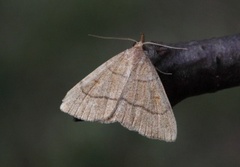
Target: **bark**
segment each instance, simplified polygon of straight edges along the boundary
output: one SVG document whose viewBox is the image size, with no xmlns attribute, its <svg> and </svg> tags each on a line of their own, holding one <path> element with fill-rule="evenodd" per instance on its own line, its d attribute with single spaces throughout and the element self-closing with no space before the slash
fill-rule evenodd
<svg viewBox="0 0 240 167">
<path fill-rule="evenodd" d="M 186 50 L 167 49 L 159 46 L 149 44 L 144 46 L 144 49 L 156 68 L 172 106 L 176 105 L 179 102 L 188 97 L 194 96 L 206 93 L 210 93 L 240 85 L 240 34 L 217 38 L 173 44 L 168 44 L 171 46 L 176 46 L 188 49 Z"/>
</svg>

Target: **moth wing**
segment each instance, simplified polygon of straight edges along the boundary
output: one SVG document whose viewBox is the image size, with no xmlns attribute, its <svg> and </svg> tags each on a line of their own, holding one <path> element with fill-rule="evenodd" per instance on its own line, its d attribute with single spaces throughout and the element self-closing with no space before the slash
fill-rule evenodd
<svg viewBox="0 0 240 167">
<path fill-rule="evenodd" d="M 137 131 L 141 134 L 147 137 L 157 139 L 168 141 L 174 141 L 176 138 L 177 131 L 175 118 L 173 114 L 171 106 L 159 77 L 154 67 L 147 56 L 141 50 L 136 53 L 134 47 L 115 56 L 103 64 L 91 73 L 71 89 L 63 100 L 61 107 L 61 110 L 77 118 L 88 121 L 99 121 L 104 123 L 119 122 L 125 127 L 131 130 Z"/>
<path fill-rule="evenodd" d="M 116 110 L 109 120 L 110 121 L 116 121 L 120 122 L 124 126 L 131 130 L 137 131 L 141 134 L 149 138 L 150 138 L 168 141 L 175 141 L 177 134 L 177 130 L 176 121 L 171 106 L 160 79 L 156 71 L 149 58 L 145 56 L 144 52 L 138 53 L 138 57 L 141 57 L 140 61 L 133 67 L 131 73 L 127 82 L 123 90 L 122 95 L 118 101 L 118 105 Z"/>
<path fill-rule="evenodd" d="M 126 50 L 110 59 L 104 63 L 91 73 L 87 76 L 70 90 L 69 90 L 67 94 L 63 100 L 60 108 L 62 111 L 67 113 L 77 118 L 88 121 L 100 121 L 102 122 L 109 117 L 116 108 L 118 100 L 121 94 L 131 72 L 133 66 L 131 60 L 132 62 L 132 57 L 128 54 L 130 50 Z"/>
</svg>

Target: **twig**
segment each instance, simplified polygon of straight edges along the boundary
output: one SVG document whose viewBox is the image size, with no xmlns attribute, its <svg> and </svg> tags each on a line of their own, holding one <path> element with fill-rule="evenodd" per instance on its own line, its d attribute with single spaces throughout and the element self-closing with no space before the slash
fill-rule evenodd
<svg viewBox="0 0 240 167">
<path fill-rule="evenodd" d="M 161 47 L 154 45 L 145 45 L 145 49 L 146 53 L 150 58 L 152 62 L 158 70 L 166 73 L 170 73 L 173 75 L 164 75 L 164 73 L 159 72 L 160 77 L 172 106 L 173 106 L 185 98 L 202 94 L 215 92 L 224 89 L 240 85 L 240 34 L 235 35 L 217 38 L 173 44 L 169 44 L 169 45 L 178 47 L 187 48 L 187 50 L 181 50 L 169 49 Z"/>
</svg>

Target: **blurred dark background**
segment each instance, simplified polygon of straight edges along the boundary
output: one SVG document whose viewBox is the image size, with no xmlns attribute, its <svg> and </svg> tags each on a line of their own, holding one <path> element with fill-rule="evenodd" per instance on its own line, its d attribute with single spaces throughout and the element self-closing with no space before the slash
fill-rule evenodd
<svg viewBox="0 0 240 167">
<path fill-rule="evenodd" d="M 83 167 L 104 166 L 108 167 L 136 166 L 140 167 L 145 166 L 188 166 L 195 167 L 226 166 L 231 167 L 240 166 L 240 87 L 225 90 L 212 94 L 207 94 L 187 99 L 175 106 L 174 111 L 178 127 L 178 136 L 176 142 L 170 143 L 148 139 L 126 129 L 122 127 L 117 123 L 108 125 L 86 122 L 74 123 L 72 118 L 58 109 L 67 91 L 85 76 L 108 59 L 120 52 L 132 46 L 132 42 L 120 41 L 111 41 L 88 37 L 89 33 L 106 36 L 129 37 L 138 40 L 141 32 L 145 32 L 146 40 L 170 42 L 176 42 L 209 38 L 234 34 L 240 32 L 240 0 L 211 0 L 205 1 L 179 0 L 154 0 L 150 1 L 144 0 L 119 1 L 105 0 L 24 0 L 20 1 L 12 0 L 0 0 L 0 94 L 1 106 L 0 129 L 0 166 L 6 167 L 17 166 L 31 167 L 54 166 L 76 166 Z"/>
</svg>

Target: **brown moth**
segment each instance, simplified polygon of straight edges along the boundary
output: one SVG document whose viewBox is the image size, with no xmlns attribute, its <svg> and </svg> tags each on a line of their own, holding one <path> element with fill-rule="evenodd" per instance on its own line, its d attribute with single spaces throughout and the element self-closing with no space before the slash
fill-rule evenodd
<svg viewBox="0 0 240 167">
<path fill-rule="evenodd" d="M 175 141 L 177 134 L 177 130 L 176 121 L 169 101 L 161 81 L 157 73 L 155 68 L 148 57 L 143 50 L 143 45 L 150 42 L 144 42 L 144 36 L 142 35 L 140 41 L 136 43 L 133 47 L 124 51 L 113 57 L 96 69 L 71 89 L 67 94 L 63 100 L 60 108 L 63 112 L 67 113 L 76 118 L 87 121 L 97 121 L 103 123 L 109 123 L 118 122 L 123 126 L 131 130 L 139 132 L 140 134 L 149 138 L 163 140 L 169 142 Z"/>
</svg>

